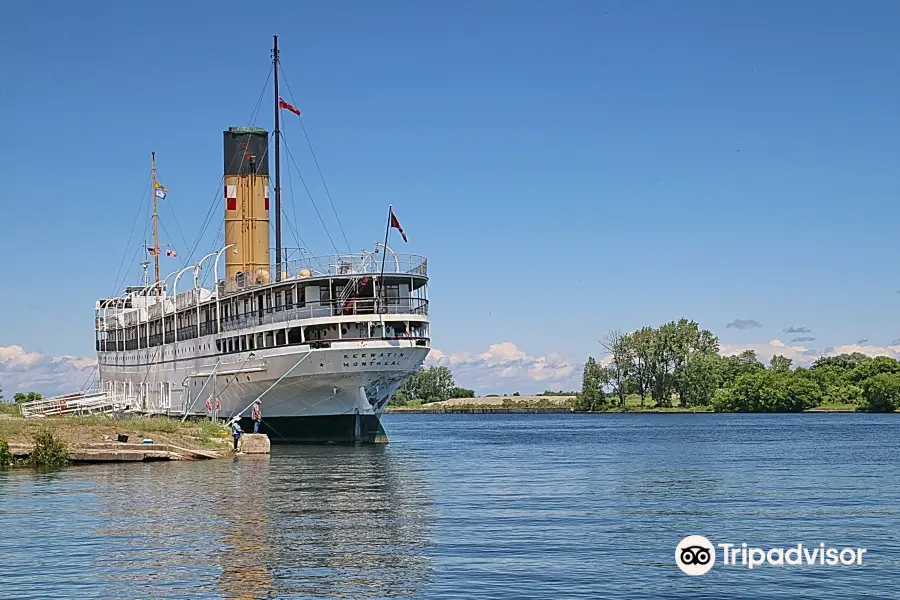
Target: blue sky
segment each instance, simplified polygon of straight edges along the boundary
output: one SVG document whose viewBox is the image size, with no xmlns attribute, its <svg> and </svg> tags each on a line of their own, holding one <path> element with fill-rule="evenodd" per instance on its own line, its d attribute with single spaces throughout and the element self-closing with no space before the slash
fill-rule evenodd
<svg viewBox="0 0 900 600">
<path fill-rule="evenodd" d="M 6 141 L 0 151 L 5 186 L 0 219 L 0 281 L 0 348 L 17 345 L 43 357 L 92 357 L 94 298 L 111 293 L 136 214 L 145 215 L 150 150 L 157 151 L 160 180 L 168 187 L 162 241 L 185 255 L 218 194 L 223 128 L 248 124 L 268 72 L 272 33 L 280 34 L 286 97 L 299 107 L 353 250 L 372 246 L 382 235 L 387 203 L 392 203 L 411 240 L 403 249 L 430 257 L 434 347 L 461 363 L 490 362 L 490 345 L 510 342 L 520 363 L 577 364 L 600 350 L 597 341 L 610 328 L 628 329 L 686 316 L 715 331 L 729 347 L 791 340 L 787 327 L 810 328 L 804 348 L 818 351 L 859 342 L 882 349 L 900 337 L 897 313 L 898 132 L 900 128 L 900 4 L 889 2 L 498 2 L 252 3 L 154 3 L 93 2 L 88 9 L 61 2 L 9 4 L 0 23 L 0 104 Z M 285 175 L 285 212 L 315 254 L 334 251 L 294 173 L 293 202 Z M 285 135 L 336 243 L 342 240 L 297 122 L 286 116 Z M 481 386 L 543 389 L 545 382 L 523 377 L 496 383 L 478 378 Z M 219 204 L 199 249 L 212 248 L 222 228 Z M 271 129 L 271 87 L 255 124 Z M 142 218 L 125 260 L 128 267 L 147 220 Z M 736 319 L 755 321 L 760 327 L 727 328 Z M 126 271 L 130 282 L 140 277 L 136 259 Z"/>
</svg>

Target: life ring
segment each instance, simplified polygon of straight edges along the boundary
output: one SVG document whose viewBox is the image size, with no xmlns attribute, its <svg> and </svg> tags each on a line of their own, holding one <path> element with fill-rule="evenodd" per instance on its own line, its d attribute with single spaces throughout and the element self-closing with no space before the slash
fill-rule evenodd
<svg viewBox="0 0 900 600">
<path fill-rule="evenodd" d="M 215 398 L 215 410 L 217 411 L 221 409 L 221 404 L 218 398 Z"/>
<path fill-rule="evenodd" d="M 205 406 L 207 410 L 207 411 L 211 412 L 212 410 L 212 404 L 210 399 L 208 397 L 205 403 Z"/>
</svg>

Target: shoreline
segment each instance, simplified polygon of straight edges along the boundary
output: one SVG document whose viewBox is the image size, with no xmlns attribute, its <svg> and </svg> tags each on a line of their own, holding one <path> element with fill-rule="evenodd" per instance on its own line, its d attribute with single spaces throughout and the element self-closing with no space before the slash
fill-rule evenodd
<svg viewBox="0 0 900 600">
<path fill-rule="evenodd" d="M 6 413 L 0 416 L 0 466 L 40 466 L 47 460 L 54 465 L 90 463 L 199 460 L 220 459 L 247 455 L 270 454 L 270 442 L 267 435 L 244 432 L 241 438 L 238 452 L 233 452 L 233 442 L 230 431 L 220 424 L 205 420 L 188 420 L 183 423 L 176 418 L 135 416 L 119 417 L 103 415 L 52 417 L 28 419 Z"/>
<path fill-rule="evenodd" d="M 855 409 L 843 408 L 826 409 L 820 408 L 811 409 L 799 412 L 739 412 L 735 411 L 717 412 L 710 410 L 670 409 L 635 409 L 596 411 L 576 411 L 570 408 L 563 407 L 557 408 L 546 408 L 474 407 L 442 407 L 440 408 L 387 408 L 383 414 L 562 414 L 585 415 L 620 414 L 655 414 L 659 415 L 672 414 L 720 414 L 801 414 L 818 413 L 853 414 L 861 412 Z"/>
</svg>

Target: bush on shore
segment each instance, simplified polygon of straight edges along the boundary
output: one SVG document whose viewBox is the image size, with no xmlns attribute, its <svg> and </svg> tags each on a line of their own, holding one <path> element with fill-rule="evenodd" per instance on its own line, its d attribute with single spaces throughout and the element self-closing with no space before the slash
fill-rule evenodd
<svg viewBox="0 0 900 600">
<path fill-rule="evenodd" d="M 65 444 L 55 438 L 51 429 L 44 427 L 37 431 L 34 435 L 34 446 L 31 454 L 27 462 L 31 466 L 46 468 L 52 468 L 64 466 L 69 462 L 68 450 Z"/>
</svg>

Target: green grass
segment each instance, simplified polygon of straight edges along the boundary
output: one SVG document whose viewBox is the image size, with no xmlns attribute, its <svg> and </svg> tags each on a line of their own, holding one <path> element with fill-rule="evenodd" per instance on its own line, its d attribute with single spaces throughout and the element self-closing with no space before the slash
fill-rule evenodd
<svg viewBox="0 0 900 600">
<path fill-rule="evenodd" d="M 16 417 L 21 415 L 18 405 L 0 401 L 0 415 L 7 415 Z"/>
<path fill-rule="evenodd" d="M 855 411 L 859 408 L 857 404 L 851 403 L 833 403 L 824 403 L 814 408 L 816 409 L 827 410 Z"/>
<path fill-rule="evenodd" d="M 26 423 L 24 419 L 21 418 L 17 419 L 0 419 L 0 438 L 7 439 L 21 433 L 24 428 Z"/>
</svg>

